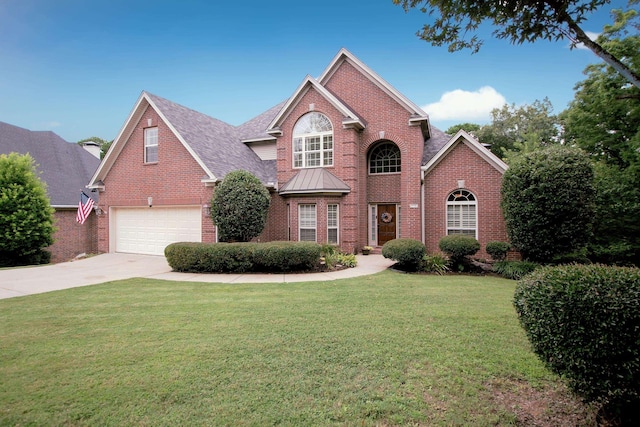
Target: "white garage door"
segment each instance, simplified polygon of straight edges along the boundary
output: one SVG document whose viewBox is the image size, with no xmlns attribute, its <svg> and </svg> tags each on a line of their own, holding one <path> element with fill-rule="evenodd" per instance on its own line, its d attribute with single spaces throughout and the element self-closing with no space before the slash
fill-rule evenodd
<svg viewBox="0 0 640 427">
<path fill-rule="evenodd" d="M 154 206 L 142 208 L 115 208 L 112 212 L 112 232 L 115 233 L 112 240 L 115 244 L 115 251 L 120 252 L 157 255 L 164 255 L 164 248 L 171 243 L 181 241 L 201 242 L 201 210 L 200 206 L 192 207 L 158 207 Z"/>
</svg>

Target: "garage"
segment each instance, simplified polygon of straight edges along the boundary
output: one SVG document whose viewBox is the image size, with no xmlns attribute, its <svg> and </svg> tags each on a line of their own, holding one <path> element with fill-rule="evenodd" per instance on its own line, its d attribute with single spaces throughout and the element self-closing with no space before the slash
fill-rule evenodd
<svg viewBox="0 0 640 427">
<path fill-rule="evenodd" d="M 154 206 L 141 208 L 113 208 L 111 216 L 112 223 L 110 227 L 112 231 L 111 242 L 116 252 L 156 255 L 164 255 L 164 248 L 171 243 L 182 241 L 189 241 L 200 242 L 202 234 L 201 206 L 168 207 Z"/>
</svg>

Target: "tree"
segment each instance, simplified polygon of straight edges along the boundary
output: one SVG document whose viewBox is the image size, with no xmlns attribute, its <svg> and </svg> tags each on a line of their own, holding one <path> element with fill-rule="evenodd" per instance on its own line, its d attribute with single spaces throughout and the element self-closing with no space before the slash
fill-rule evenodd
<svg viewBox="0 0 640 427">
<path fill-rule="evenodd" d="M 576 93 L 568 109 L 560 114 L 566 142 L 581 148 L 589 154 L 596 164 L 596 207 L 594 219 L 594 238 L 589 247 L 589 257 L 597 262 L 640 265 L 640 225 L 638 221 L 640 214 L 640 126 L 640 89 L 627 83 L 616 71 L 604 64 L 592 64 L 585 69 L 586 79 L 576 85 Z M 636 69 L 640 69 L 640 35 L 628 35 L 624 26 L 609 28 L 599 39 L 603 45 L 620 57 L 625 57 Z"/>
<path fill-rule="evenodd" d="M 470 123 L 462 123 L 454 125 L 448 128 L 444 133 L 451 135 L 455 135 L 459 130 L 463 130 L 472 135 L 476 135 L 481 128 L 480 124 Z"/>
<path fill-rule="evenodd" d="M 76 143 L 81 145 L 86 142 L 94 142 L 98 144 L 99 144 L 101 152 L 100 153 L 100 159 L 104 158 L 104 157 L 109 149 L 114 140 L 108 141 L 103 139 L 96 136 L 91 136 L 93 137 L 86 138 L 79 141 Z"/>
<path fill-rule="evenodd" d="M 594 188 L 593 182 L 594 174 L 591 162 L 587 155 L 579 149 L 556 145 L 517 157 L 503 176 L 502 193 L 502 207 L 508 233 L 512 246 L 521 252 L 525 259 L 540 262 L 547 262 L 583 249 L 590 239 L 593 216 Z"/>
<path fill-rule="evenodd" d="M 45 185 L 37 176 L 33 158 L 28 154 L 22 155 L 15 153 L 0 155 L 0 265 L 21 265 L 44 262 L 50 259 L 45 255 L 43 260 L 43 249 L 53 243 L 53 234 L 55 230 L 53 223 L 53 209 L 51 208 Z"/>
<path fill-rule="evenodd" d="M 506 39 L 515 45 L 538 40 L 559 40 L 568 39 L 573 47 L 580 43 L 591 50 L 635 86 L 640 87 L 640 75 L 629 67 L 627 63 L 588 37 L 580 25 L 588 18 L 589 14 L 608 4 L 611 0 L 571 0 L 563 1 L 505 0 L 497 2 L 466 0 L 393 0 L 395 4 L 402 5 L 405 11 L 418 7 L 421 12 L 437 16 L 433 24 L 425 24 L 417 36 L 436 46 L 447 44 L 449 51 L 454 52 L 466 48 L 471 49 L 474 53 L 479 50 L 483 42 L 476 33 L 480 25 L 487 21 L 494 25 L 493 36 L 499 39 Z M 613 11 L 615 21 L 632 19 L 637 15 L 637 11 L 632 9 L 625 12 L 618 10 Z M 629 0 L 629 6 L 634 7 L 639 0 Z"/>
<path fill-rule="evenodd" d="M 216 188 L 211 204 L 212 219 L 218 228 L 218 237 L 220 241 L 235 241 L 246 242 L 258 236 L 264 228 L 270 203 L 270 194 L 258 178 L 249 172 L 241 170 L 237 170 L 229 173 Z"/>
<path fill-rule="evenodd" d="M 482 143 L 491 145 L 491 151 L 499 157 L 513 157 L 514 152 L 522 150 L 530 150 L 533 146 L 544 146 L 557 143 L 559 136 L 559 123 L 557 118 L 553 113 L 553 106 L 546 97 L 543 101 L 537 100 L 531 105 L 525 105 L 518 107 L 514 104 L 505 104 L 502 108 L 491 110 L 492 120 L 491 124 L 483 126 L 477 133 L 478 138 Z"/>
</svg>

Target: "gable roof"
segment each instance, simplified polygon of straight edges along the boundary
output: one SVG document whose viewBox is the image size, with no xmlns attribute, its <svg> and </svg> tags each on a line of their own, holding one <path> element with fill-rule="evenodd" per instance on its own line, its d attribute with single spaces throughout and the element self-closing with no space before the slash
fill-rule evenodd
<svg viewBox="0 0 640 427">
<path fill-rule="evenodd" d="M 501 173 L 503 173 L 507 170 L 508 166 L 488 149 L 481 144 L 478 140 L 463 130 L 459 130 L 444 146 L 424 164 L 421 169 L 427 174 L 450 152 L 461 142 L 470 148 L 488 163 Z"/>
<path fill-rule="evenodd" d="M 47 191 L 52 207 L 77 207 L 80 197 L 80 191 L 84 190 L 94 172 L 101 161 L 79 145 L 67 142 L 52 131 L 32 131 L 5 123 L 0 121 L 0 154 L 8 154 L 14 152 L 22 154 L 28 153 L 34 158 L 40 177 L 47 185 Z M 98 197 L 96 193 L 87 192 L 95 201 Z"/>
<path fill-rule="evenodd" d="M 233 170 L 244 169 L 256 175 L 263 183 L 276 182 L 275 163 L 264 162 L 247 146 L 239 141 L 242 131 L 249 133 L 255 130 L 254 124 L 266 120 L 259 116 L 254 123 L 247 122 L 244 127 L 236 127 L 158 96 L 143 91 L 124 125 L 91 181 L 91 186 L 98 187 L 115 162 L 141 117 L 148 107 L 152 107 L 204 171 L 203 181 L 217 181 Z"/>
<path fill-rule="evenodd" d="M 311 168 L 307 169 L 302 169 L 278 190 L 280 195 L 305 194 L 328 193 L 337 193 L 342 194 L 349 193 L 351 190 L 348 185 L 324 168 Z"/>
<path fill-rule="evenodd" d="M 281 132 L 279 127 L 304 95 L 312 88 L 315 90 L 343 115 L 342 125 L 346 128 L 352 127 L 359 130 L 365 127 L 364 121 L 353 111 L 345 104 L 308 74 L 303 81 L 274 118 L 268 127 L 267 132 L 272 135 L 279 135 Z"/>
</svg>

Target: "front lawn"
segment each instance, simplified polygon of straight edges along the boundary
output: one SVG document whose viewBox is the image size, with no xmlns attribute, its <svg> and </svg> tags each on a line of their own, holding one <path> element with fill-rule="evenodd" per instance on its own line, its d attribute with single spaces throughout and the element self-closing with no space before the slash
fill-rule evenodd
<svg viewBox="0 0 640 427">
<path fill-rule="evenodd" d="M 408 275 L 388 271 L 376 275 L 340 281 L 287 284 L 205 284 L 136 279 L 0 301 L 0 425 L 292 425 L 534 425 L 589 425 L 593 415 L 567 393 L 557 378 L 546 370 L 531 351 L 511 305 L 515 282 L 493 277 Z"/>
</svg>

